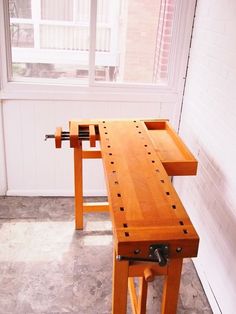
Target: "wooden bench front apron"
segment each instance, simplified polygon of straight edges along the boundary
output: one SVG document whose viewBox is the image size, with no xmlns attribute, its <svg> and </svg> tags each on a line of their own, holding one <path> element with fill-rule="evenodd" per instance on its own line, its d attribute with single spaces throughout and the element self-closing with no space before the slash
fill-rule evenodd
<svg viewBox="0 0 236 314">
<path fill-rule="evenodd" d="M 69 140 L 74 152 L 75 196 L 75 229 L 83 229 L 83 212 L 89 212 L 110 211 L 112 223 L 114 242 L 113 289 L 112 314 L 125 314 L 127 306 L 127 296 L 128 288 L 130 293 L 133 313 L 137 314 L 146 313 L 146 305 L 148 282 L 153 280 L 157 275 L 165 275 L 161 314 L 172 314 L 176 313 L 183 257 L 197 257 L 199 238 L 169 178 L 174 175 L 196 175 L 197 162 L 179 137 L 166 120 L 83 120 L 69 122 L 69 132 L 63 132 L 61 128 L 57 128 L 55 135 L 46 135 L 46 138 L 55 137 L 56 148 L 60 148 L 63 140 Z M 108 203 L 83 203 L 82 172 L 82 159 L 102 158 L 106 180 L 108 195 Z M 90 147 L 96 147 L 96 141 L 100 141 L 100 150 L 83 150 L 83 141 L 90 141 Z M 133 277 L 139 277 L 139 294 L 137 295 Z"/>
</svg>

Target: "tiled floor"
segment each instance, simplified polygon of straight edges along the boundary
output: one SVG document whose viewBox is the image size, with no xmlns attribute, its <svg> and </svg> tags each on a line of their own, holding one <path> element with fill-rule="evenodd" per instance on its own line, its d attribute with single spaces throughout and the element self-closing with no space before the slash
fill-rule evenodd
<svg viewBox="0 0 236 314">
<path fill-rule="evenodd" d="M 0 202 L 0 314 L 31 314 L 36 313 L 40 314 L 63 313 L 100 314 L 111 313 L 112 249 L 112 240 L 111 225 L 108 214 L 86 214 L 85 219 L 85 227 L 83 232 L 74 230 L 73 211 L 73 198 L 47 198 L 1 197 Z M 208 314 L 212 313 L 194 268 L 191 260 L 186 260 L 183 268 L 178 309 L 178 314 Z M 148 306 L 147 313 L 160 313 L 162 278 L 159 278 L 149 285 Z M 129 305 L 127 313 L 131 313 Z"/>
</svg>

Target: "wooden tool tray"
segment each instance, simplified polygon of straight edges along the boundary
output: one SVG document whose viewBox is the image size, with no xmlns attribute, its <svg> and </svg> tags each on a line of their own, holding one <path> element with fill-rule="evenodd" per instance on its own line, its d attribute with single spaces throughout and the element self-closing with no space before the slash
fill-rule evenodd
<svg viewBox="0 0 236 314">
<path fill-rule="evenodd" d="M 197 171 L 197 161 L 181 139 L 172 128 L 167 120 L 149 121 L 143 122 L 148 130 L 153 143 L 155 149 L 168 175 L 172 176 L 179 175 L 195 175 Z"/>
</svg>

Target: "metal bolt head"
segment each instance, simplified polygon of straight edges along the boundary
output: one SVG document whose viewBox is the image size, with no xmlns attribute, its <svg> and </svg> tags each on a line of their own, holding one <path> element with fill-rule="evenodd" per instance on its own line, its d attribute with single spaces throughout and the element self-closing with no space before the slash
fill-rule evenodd
<svg viewBox="0 0 236 314">
<path fill-rule="evenodd" d="M 181 247 L 177 247 L 176 250 L 177 253 L 179 253 L 183 250 L 182 249 Z"/>
</svg>

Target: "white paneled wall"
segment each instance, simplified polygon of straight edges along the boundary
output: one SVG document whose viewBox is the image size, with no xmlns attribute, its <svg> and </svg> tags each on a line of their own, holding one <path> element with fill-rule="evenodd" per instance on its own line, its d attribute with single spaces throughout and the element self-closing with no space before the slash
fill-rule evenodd
<svg viewBox="0 0 236 314">
<path fill-rule="evenodd" d="M 234 314 L 236 306 L 236 195 L 236 78 L 236 1 L 211 0 L 207 1 L 199 0 L 196 13 L 196 18 L 190 55 L 190 61 L 181 122 L 180 134 L 196 156 L 199 162 L 198 175 L 195 177 L 175 178 L 174 182 L 182 200 L 185 205 L 200 236 L 200 245 L 199 256 L 195 262 L 199 273 L 210 300 L 215 313 Z"/>
<path fill-rule="evenodd" d="M 7 183 L 6 170 L 5 157 L 4 138 L 3 118 L 2 109 L 2 104 L 0 101 L 0 195 L 4 195 L 6 193 L 7 189 Z"/>
<path fill-rule="evenodd" d="M 63 143 L 64 148 L 56 150 L 54 146 L 54 141 L 44 141 L 44 137 L 46 133 L 54 133 L 56 127 L 61 125 L 64 129 L 68 129 L 68 121 L 73 119 L 94 118 L 131 118 L 136 117 L 145 118 L 154 118 L 163 117 L 168 118 L 173 121 L 172 115 L 175 104 L 171 103 L 119 102 L 97 102 L 61 101 L 38 101 L 13 100 L 9 101 L 4 101 L 3 110 L 6 150 L 8 188 L 7 195 L 73 195 L 73 168 L 72 151 L 69 147 L 68 143 Z M 100 160 L 89 160 L 85 162 L 84 191 L 86 195 L 106 195 L 103 173 L 102 164 Z"/>
</svg>

